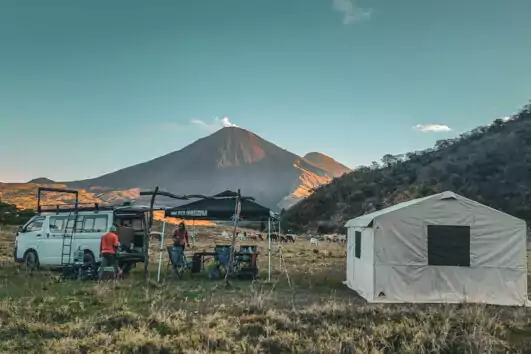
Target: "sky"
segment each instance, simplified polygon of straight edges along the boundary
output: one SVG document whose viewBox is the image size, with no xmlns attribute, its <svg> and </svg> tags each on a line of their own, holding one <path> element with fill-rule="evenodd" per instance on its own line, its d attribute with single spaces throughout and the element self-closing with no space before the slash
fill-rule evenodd
<svg viewBox="0 0 531 354">
<path fill-rule="evenodd" d="M 0 182 L 23 182 L 40 176 L 65 181 L 94 177 L 175 151 L 225 125 L 235 124 L 299 155 L 312 151 L 324 152 L 350 167 L 371 163 L 387 153 L 400 153 L 432 147 L 436 140 L 451 137 L 514 113 L 531 99 L 531 0 L 249 0 L 167 0 L 148 1 L 126 0 L 1 0 L 0 11 Z"/>
</svg>

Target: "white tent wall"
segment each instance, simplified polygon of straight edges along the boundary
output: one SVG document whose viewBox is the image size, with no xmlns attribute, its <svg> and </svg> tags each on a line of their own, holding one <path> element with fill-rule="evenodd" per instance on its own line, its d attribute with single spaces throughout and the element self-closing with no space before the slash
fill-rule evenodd
<svg viewBox="0 0 531 354">
<path fill-rule="evenodd" d="M 374 290 L 373 294 L 375 302 L 422 302 L 431 303 L 474 302 L 507 305 L 522 305 L 527 302 L 526 224 L 521 220 L 460 196 L 449 199 L 443 193 L 404 208 L 377 216 L 373 221 L 374 237 Z M 428 225 L 445 225 L 470 226 L 470 266 L 450 266 L 428 265 Z M 366 287 L 364 277 L 356 278 L 361 271 L 369 273 L 363 262 L 360 270 L 354 272 L 355 281 L 362 281 L 359 285 L 351 284 L 355 287 Z M 367 243 L 365 236 L 362 242 Z M 355 260 L 354 268 L 358 265 Z M 370 301 L 370 296 L 365 297 Z"/>
<path fill-rule="evenodd" d="M 368 301 L 372 301 L 374 292 L 374 255 L 373 240 L 374 240 L 372 228 L 360 228 L 356 227 L 347 229 L 347 278 L 346 285 L 350 288 L 354 290 Z M 356 258 L 356 232 L 360 233 L 361 239 L 360 258 Z"/>
</svg>

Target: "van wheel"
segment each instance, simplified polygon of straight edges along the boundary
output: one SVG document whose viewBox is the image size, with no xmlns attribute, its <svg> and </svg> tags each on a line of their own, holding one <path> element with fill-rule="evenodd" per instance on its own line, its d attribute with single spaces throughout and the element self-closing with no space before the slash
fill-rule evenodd
<svg viewBox="0 0 531 354">
<path fill-rule="evenodd" d="M 93 268 L 95 267 L 95 258 L 92 252 L 87 250 L 84 253 L 83 262 L 84 267 Z"/>
<path fill-rule="evenodd" d="M 37 253 L 34 251 L 28 251 L 24 256 L 24 262 L 26 269 L 26 271 L 30 274 L 31 274 L 39 268 L 39 262 Z"/>
</svg>

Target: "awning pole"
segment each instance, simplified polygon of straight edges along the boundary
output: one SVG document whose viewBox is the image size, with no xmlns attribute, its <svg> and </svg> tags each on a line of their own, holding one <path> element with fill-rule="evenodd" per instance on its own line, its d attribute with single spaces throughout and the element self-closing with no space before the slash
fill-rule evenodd
<svg viewBox="0 0 531 354">
<path fill-rule="evenodd" d="M 269 217 L 268 222 L 268 282 L 271 282 L 271 217 Z"/>
<path fill-rule="evenodd" d="M 193 230 L 192 237 L 192 247 L 195 247 L 196 230 L 195 223 L 195 219 L 193 219 L 192 222 L 193 223 L 192 226 Z"/>
<path fill-rule="evenodd" d="M 162 261 L 163 249 L 164 243 L 164 239 L 166 223 L 166 218 L 164 218 L 163 221 L 162 231 L 160 245 L 159 260 L 157 276 L 157 282 L 160 282 L 161 267 Z"/>
</svg>

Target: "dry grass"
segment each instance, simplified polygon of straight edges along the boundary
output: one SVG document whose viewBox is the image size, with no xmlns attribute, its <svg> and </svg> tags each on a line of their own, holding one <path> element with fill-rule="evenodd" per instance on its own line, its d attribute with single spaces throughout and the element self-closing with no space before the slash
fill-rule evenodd
<svg viewBox="0 0 531 354">
<path fill-rule="evenodd" d="M 44 271 L 33 277 L 28 276 L 11 263 L 11 248 L 3 247 L 0 252 L 0 336 L 0 352 L 93 353 L 202 353 L 206 352 L 259 353 L 295 352 L 300 353 L 421 353 L 436 352 L 455 353 L 524 352 L 531 347 L 531 315 L 524 308 L 504 308 L 487 306 L 383 305 L 368 305 L 342 286 L 345 260 L 344 245 L 328 245 L 317 254 L 301 243 L 285 246 L 283 251 L 293 288 L 288 286 L 285 276 L 279 272 L 279 255 L 273 256 L 275 286 L 257 282 L 233 282 L 233 288 L 229 290 L 219 283 L 200 278 L 177 281 L 168 274 L 163 285 L 153 284 L 146 290 L 141 285 L 141 272 L 121 283 L 61 282 L 54 273 Z M 210 238 L 195 246 L 201 250 L 214 242 Z M 263 271 L 267 260 L 263 255 L 261 262 Z M 258 243 L 264 249 L 266 243 Z"/>
</svg>

